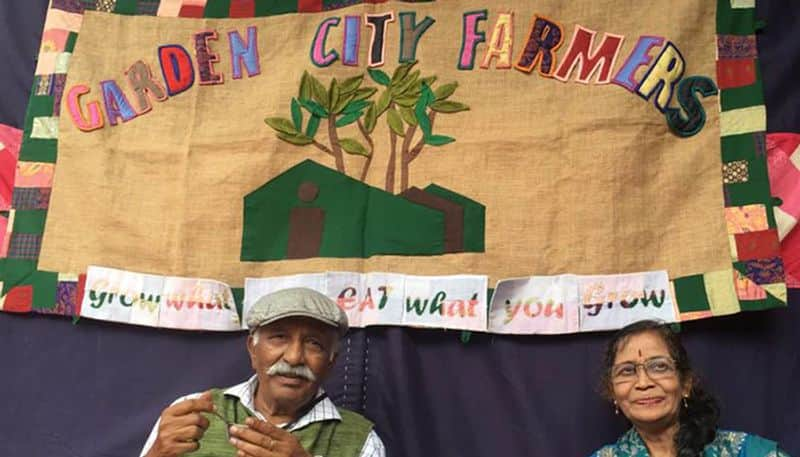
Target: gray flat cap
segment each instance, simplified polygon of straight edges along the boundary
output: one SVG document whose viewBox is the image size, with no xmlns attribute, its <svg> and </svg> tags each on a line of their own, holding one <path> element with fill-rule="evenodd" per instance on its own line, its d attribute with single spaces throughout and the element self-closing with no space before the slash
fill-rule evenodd
<svg viewBox="0 0 800 457">
<path fill-rule="evenodd" d="M 252 330 L 284 318 L 298 316 L 312 318 L 338 329 L 339 335 L 343 336 L 348 330 L 348 320 L 346 315 L 335 302 L 323 294 L 311 289 L 299 287 L 279 290 L 263 296 L 256 301 L 247 313 L 246 324 Z"/>
</svg>

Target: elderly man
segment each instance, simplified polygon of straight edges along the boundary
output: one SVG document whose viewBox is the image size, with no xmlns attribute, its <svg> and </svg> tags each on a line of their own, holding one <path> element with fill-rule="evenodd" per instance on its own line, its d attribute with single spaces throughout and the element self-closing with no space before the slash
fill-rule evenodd
<svg viewBox="0 0 800 457">
<path fill-rule="evenodd" d="M 310 289 L 296 288 L 274 292 L 256 301 L 245 318 L 250 331 L 247 347 L 255 374 L 249 380 L 224 390 L 216 389 L 180 398 L 162 412 L 141 453 L 142 457 L 212 456 L 269 457 L 385 457 L 384 445 L 373 429 L 373 424 L 356 413 L 335 407 L 320 386 L 332 369 L 337 355 L 339 339 L 348 329 L 347 317 L 331 299 Z"/>
</svg>

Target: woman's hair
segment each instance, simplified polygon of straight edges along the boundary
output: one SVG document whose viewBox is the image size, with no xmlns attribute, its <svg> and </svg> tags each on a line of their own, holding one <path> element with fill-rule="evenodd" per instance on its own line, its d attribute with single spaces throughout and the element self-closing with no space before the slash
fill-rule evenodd
<svg viewBox="0 0 800 457">
<path fill-rule="evenodd" d="M 605 397 L 611 400 L 613 390 L 611 380 L 611 373 L 618 350 L 634 335 L 649 332 L 659 335 L 666 345 L 675 364 L 680 383 L 691 382 L 690 396 L 686 400 L 688 407 L 681 404 L 679 416 L 679 429 L 675 437 L 675 445 L 678 457 L 699 457 L 705 446 L 715 438 L 719 414 L 719 407 L 715 398 L 703 389 L 692 370 L 688 354 L 681 342 L 679 335 L 664 323 L 652 320 L 642 320 L 629 325 L 618 331 L 608 344 L 605 354 L 601 388 Z"/>
</svg>

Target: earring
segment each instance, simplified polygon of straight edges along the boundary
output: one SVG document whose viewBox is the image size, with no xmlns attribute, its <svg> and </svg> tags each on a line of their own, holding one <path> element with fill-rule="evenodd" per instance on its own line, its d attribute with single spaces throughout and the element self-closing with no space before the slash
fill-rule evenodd
<svg viewBox="0 0 800 457">
<path fill-rule="evenodd" d="M 615 411 L 615 415 L 619 415 L 620 413 L 619 407 L 616 401 L 614 401 Z"/>
<path fill-rule="evenodd" d="M 683 406 L 688 409 L 688 396 L 684 396 L 683 399 Z"/>
</svg>

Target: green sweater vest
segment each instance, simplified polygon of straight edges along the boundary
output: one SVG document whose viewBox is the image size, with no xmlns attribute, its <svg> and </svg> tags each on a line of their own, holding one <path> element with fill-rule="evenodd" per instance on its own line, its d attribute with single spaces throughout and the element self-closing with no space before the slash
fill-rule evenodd
<svg viewBox="0 0 800 457">
<path fill-rule="evenodd" d="M 291 432 L 300 442 L 303 448 L 313 456 L 332 457 L 358 457 L 369 434 L 374 425 L 359 414 L 344 409 L 336 408 L 341 415 L 342 421 L 330 420 L 316 422 Z M 200 449 L 188 455 L 194 457 L 236 457 L 236 449 L 228 441 L 225 423 L 215 415 L 205 414 L 211 423 L 200 441 Z M 215 388 L 212 392 L 212 397 L 219 413 L 230 422 L 237 422 L 243 425 L 245 418 L 253 416 L 239 401 L 236 397 L 224 395 L 222 390 Z"/>
</svg>

